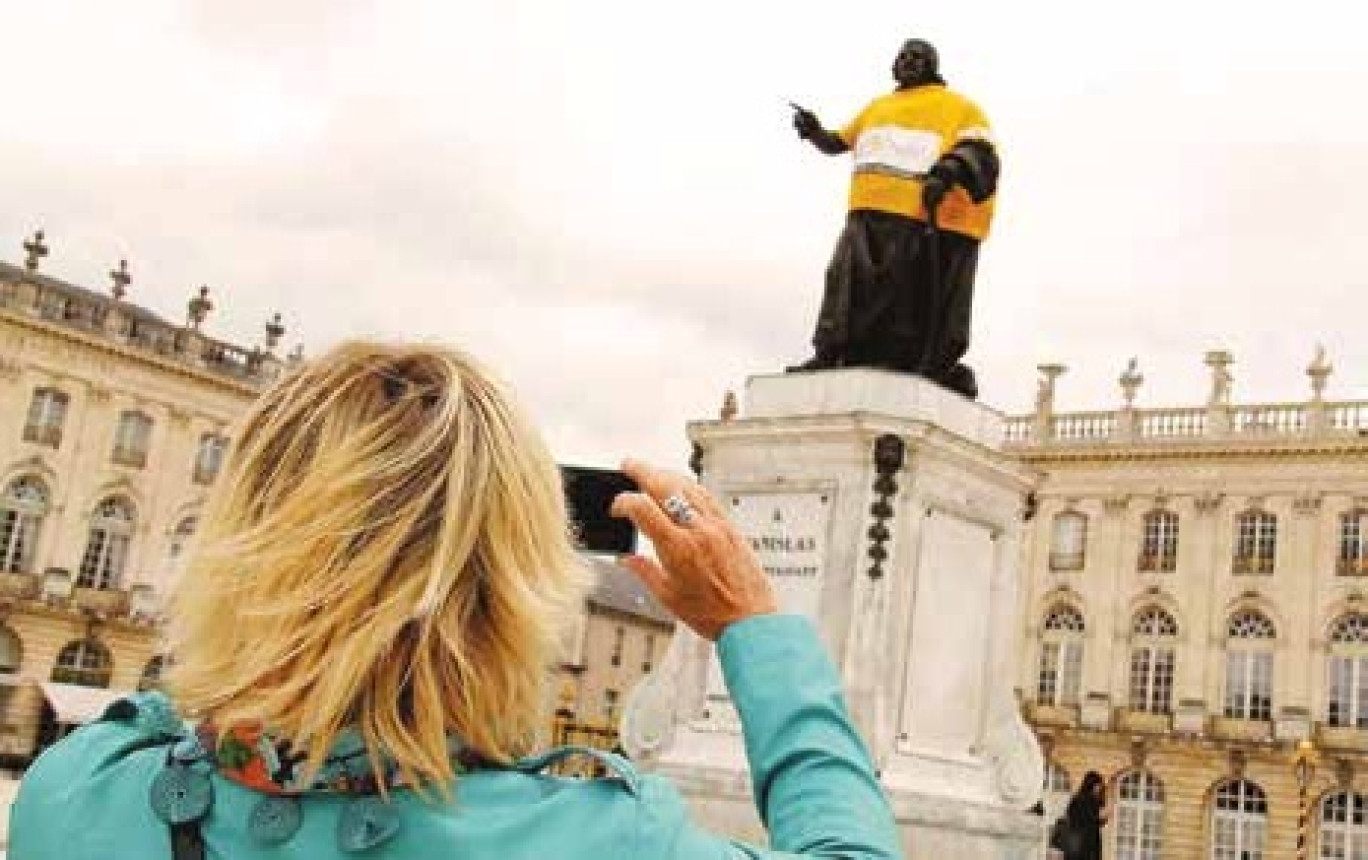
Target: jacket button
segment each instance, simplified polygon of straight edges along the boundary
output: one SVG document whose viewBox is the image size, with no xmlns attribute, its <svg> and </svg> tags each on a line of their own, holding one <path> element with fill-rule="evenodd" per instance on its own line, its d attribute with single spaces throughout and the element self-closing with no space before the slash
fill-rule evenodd
<svg viewBox="0 0 1368 860">
<path fill-rule="evenodd" d="M 295 797 L 277 796 L 265 796 L 253 808 L 248 819 L 248 832 L 258 842 L 265 845 L 278 845 L 290 839 L 300 828 L 302 821 L 302 808 L 299 800 Z"/>
<path fill-rule="evenodd" d="M 193 771 L 182 765 L 172 764 L 165 767 L 157 776 L 151 785 L 149 799 L 152 810 L 161 820 L 174 825 L 197 821 L 205 816 L 213 803 L 213 790 L 210 777 L 206 774 Z"/>
<path fill-rule="evenodd" d="M 375 796 L 366 796 L 352 799 L 343 810 L 338 822 L 338 843 L 343 852 L 356 853 L 367 850 L 392 838 L 399 831 L 400 821 L 398 813 L 392 805 Z"/>
</svg>

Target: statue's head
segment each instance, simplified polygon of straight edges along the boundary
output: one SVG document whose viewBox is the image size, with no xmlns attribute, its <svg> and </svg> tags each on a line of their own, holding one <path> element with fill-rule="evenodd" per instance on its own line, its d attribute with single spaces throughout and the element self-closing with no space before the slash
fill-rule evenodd
<svg viewBox="0 0 1368 860">
<path fill-rule="evenodd" d="M 904 43 L 894 61 L 892 69 L 894 77 L 901 89 L 932 83 L 944 83 L 939 73 L 939 57 L 934 46 L 922 39 L 909 39 Z"/>
</svg>

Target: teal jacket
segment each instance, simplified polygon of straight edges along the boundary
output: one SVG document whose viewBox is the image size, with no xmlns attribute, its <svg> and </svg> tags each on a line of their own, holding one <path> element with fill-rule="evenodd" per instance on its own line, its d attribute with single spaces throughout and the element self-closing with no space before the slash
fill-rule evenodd
<svg viewBox="0 0 1368 860">
<path fill-rule="evenodd" d="M 213 800 L 198 825 L 209 860 L 283 860 L 287 858 L 442 858 L 518 860 L 629 858 L 675 860 L 810 857 L 868 860 L 902 857 L 898 832 L 868 755 L 846 712 L 839 677 L 805 617 L 757 616 L 727 627 L 718 644 L 724 675 L 742 719 L 756 802 L 770 835 L 771 849 L 751 846 L 705 831 L 691 820 L 682 797 L 666 779 L 640 774 L 621 758 L 599 754 L 610 767 L 610 777 L 585 781 L 540 773 L 555 753 L 523 762 L 513 769 L 473 771 L 459 778 L 453 801 L 425 800 L 406 790 L 395 791 L 386 813 L 398 829 L 357 854 L 341 833 L 352 796 L 308 795 L 296 806 L 300 815 L 284 827 L 289 837 L 268 845 L 272 823 L 251 818 L 265 796 L 205 769 Z M 172 857 L 170 829 L 148 798 L 184 738 L 184 728 L 163 696 L 146 693 L 112 706 L 102 720 L 81 729 L 45 752 L 27 771 L 12 811 L 8 860 L 156 860 Z"/>
</svg>

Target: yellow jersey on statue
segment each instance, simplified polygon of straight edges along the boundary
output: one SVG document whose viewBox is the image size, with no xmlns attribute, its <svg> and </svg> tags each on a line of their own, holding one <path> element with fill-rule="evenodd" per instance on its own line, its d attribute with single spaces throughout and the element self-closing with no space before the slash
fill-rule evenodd
<svg viewBox="0 0 1368 860">
<path fill-rule="evenodd" d="M 847 222 L 827 271 L 825 292 L 813 341 L 816 355 L 790 371 L 810 371 L 865 365 L 917 374 L 972 399 L 978 391 L 973 371 L 960 361 L 969 347 L 973 285 L 979 243 L 989 235 L 1000 166 L 986 116 L 974 102 L 948 88 L 940 75 L 938 54 L 928 42 L 915 39 L 905 42 L 892 66 L 898 89 L 871 102 L 840 132 L 827 131 L 813 113 L 797 106 L 794 122 L 800 136 L 828 155 L 851 153 L 854 161 Z"/>
</svg>

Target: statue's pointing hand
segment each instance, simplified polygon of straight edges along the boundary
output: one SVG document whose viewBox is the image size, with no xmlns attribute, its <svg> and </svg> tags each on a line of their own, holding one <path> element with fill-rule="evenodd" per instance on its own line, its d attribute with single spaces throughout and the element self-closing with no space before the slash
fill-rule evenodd
<svg viewBox="0 0 1368 860">
<path fill-rule="evenodd" d="M 793 104 L 794 111 L 793 124 L 801 139 L 808 139 L 822 128 L 821 124 L 817 116 L 811 111 Z"/>
</svg>

